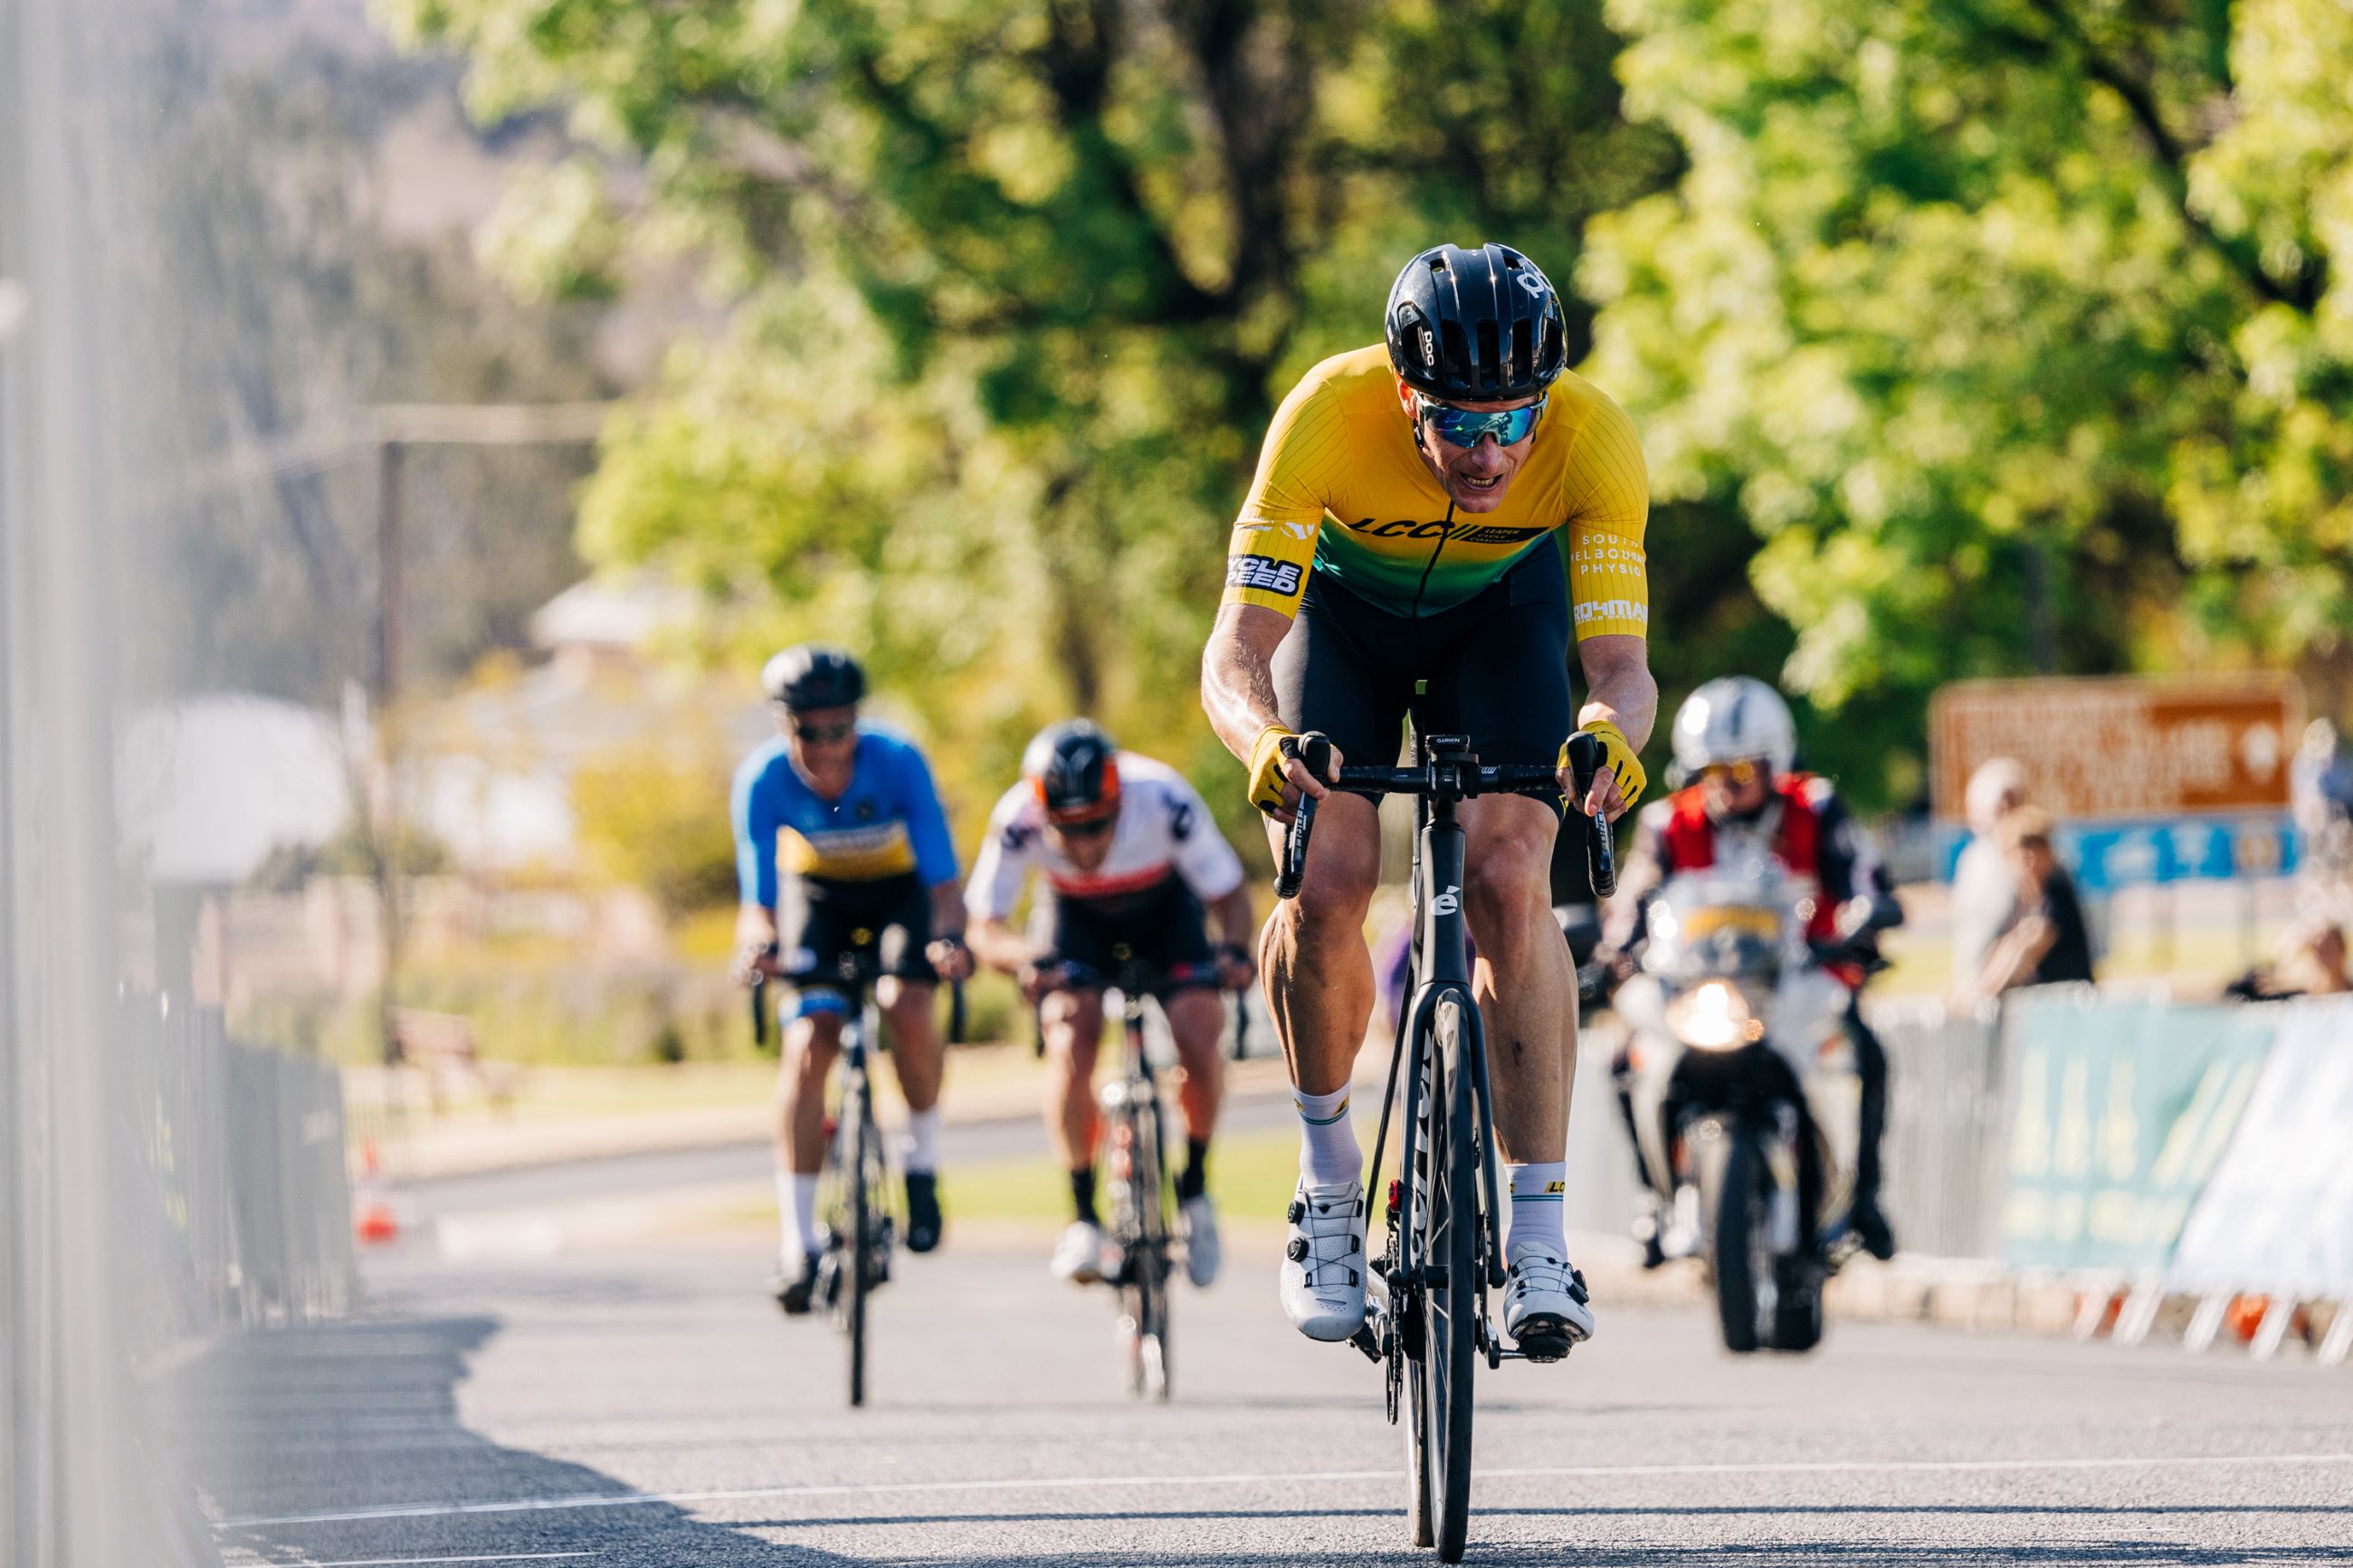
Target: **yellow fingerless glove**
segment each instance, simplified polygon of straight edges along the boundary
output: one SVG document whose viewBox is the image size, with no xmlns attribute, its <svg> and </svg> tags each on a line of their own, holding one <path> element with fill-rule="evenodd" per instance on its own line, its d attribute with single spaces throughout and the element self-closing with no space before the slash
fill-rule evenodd
<svg viewBox="0 0 2353 1568">
<path fill-rule="evenodd" d="M 1647 785 L 1647 775 L 1633 747 L 1617 726 L 1605 720 L 1593 720 L 1580 726 L 1582 731 L 1593 734 L 1602 744 L 1605 763 L 1614 775 L 1624 807 L 1630 810 L 1639 802 Z M 1557 766 L 1567 767 L 1567 743 L 1564 742 Z"/>
<path fill-rule="evenodd" d="M 1260 812 L 1271 816 L 1282 808 L 1283 793 L 1286 786 L 1285 769 L 1288 759 L 1281 745 L 1284 740 L 1295 738 L 1295 732 L 1278 724 L 1266 727 L 1254 742 L 1250 763 L 1249 799 Z"/>
</svg>

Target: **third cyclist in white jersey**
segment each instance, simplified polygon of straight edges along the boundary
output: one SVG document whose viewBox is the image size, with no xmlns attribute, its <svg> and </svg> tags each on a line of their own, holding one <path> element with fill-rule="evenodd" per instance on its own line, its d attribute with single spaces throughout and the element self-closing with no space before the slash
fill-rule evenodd
<svg viewBox="0 0 2353 1568">
<path fill-rule="evenodd" d="M 1051 1058 L 1045 1121 L 1070 1180 L 1073 1215 L 1050 1265 L 1058 1277 L 1088 1284 L 1116 1266 L 1097 1216 L 1094 1168 L 1099 1123 L 1092 1085 L 1103 1028 L 1103 984 L 1117 975 L 1122 947 L 1166 977 L 1159 1000 L 1179 1058 L 1179 1103 L 1189 1153 L 1176 1180 L 1189 1277 L 1198 1287 L 1213 1281 L 1219 1258 L 1214 1208 L 1205 1188 L 1208 1153 L 1220 1098 L 1221 989 L 1245 990 L 1255 977 L 1249 950 L 1255 924 L 1242 866 L 1190 784 L 1166 764 L 1117 748 L 1098 726 L 1081 719 L 1051 726 L 1034 739 L 1024 758 L 1024 777 L 999 799 L 966 890 L 969 944 L 980 961 L 1018 977 L 1026 995 L 1037 1003 Z M 1029 938 L 1009 923 L 1032 870 L 1044 879 Z M 1203 906 L 1215 915 L 1220 942 L 1211 947 Z"/>
</svg>

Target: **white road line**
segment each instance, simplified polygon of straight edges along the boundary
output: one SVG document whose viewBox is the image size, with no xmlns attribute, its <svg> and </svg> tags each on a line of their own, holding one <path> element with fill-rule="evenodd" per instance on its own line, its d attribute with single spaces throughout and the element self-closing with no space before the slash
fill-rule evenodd
<svg viewBox="0 0 2353 1568">
<path fill-rule="evenodd" d="M 1402 1470 L 1371 1469 L 1324 1472 L 1026 1478 L 823 1485 L 657 1493 L 595 1494 L 469 1503 L 430 1503 L 221 1521 L 218 1529 L 243 1529 L 385 1520 L 554 1511 L 653 1505 L 681 1506 L 704 1502 L 920 1493 L 1132 1489 L 1402 1480 Z M 2336 1453 L 1897 1461 L 1880 1460 L 1628 1465 L 1479 1469 L 1478 1479 L 1589 1479 L 1726 1475 L 1820 1475 L 1858 1473 L 1955 1473 L 2353 1464 L 2353 1452 Z"/>
</svg>

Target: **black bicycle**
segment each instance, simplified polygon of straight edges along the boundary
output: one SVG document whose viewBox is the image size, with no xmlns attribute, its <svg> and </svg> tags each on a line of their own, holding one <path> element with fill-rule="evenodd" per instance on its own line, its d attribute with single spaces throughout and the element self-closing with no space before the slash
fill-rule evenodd
<svg viewBox="0 0 2353 1568">
<path fill-rule="evenodd" d="M 1145 1002 L 1164 990 L 1168 975 L 1120 943 L 1112 950 L 1120 968 L 1109 978 L 1074 962 L 1060 963 L 1056 987 L 1117 990 L 1122 1001 L 1124 1056 L 1121 1074 L 1099 1090 L 1103 1119 L 1103 1163 L 1109 1179 L 1109 1237 L 1120 1257 L 1118 1270 L 1105 1280 L 1115 1291 L 1129 1390 L 1137 1397 L 1166 1401 L 1172 1388 L 1171 1279 L 1176 1268 L 1174 1173 L 1167 1163 L 1166 1115 L 1148 1048 Z M 1245 1037 L 1248 1012 L 1238 994 L 1233 1027 L 1238 1041 Z"/>
<path fill-rule="evenodd" d="M 825 1122 L 828 1147 L 820 1177 L 818 1202 L 823 1240 L 811 1295 L 813 1303 L 822 1306 L 849 1340 L 849 1404 L 861 1407 L 866 1396 L 868 1304 L 871 1290 L 889 1280 L 899 1229 L 891 1166 L 873 1108 L 870 1051 L 880 1049 L 882 1037 L 874 985 L 882 970 L 874 933 L 859 931 L 840 958 L 828 987 L 840 991 L 846 1000 L 838 1070 L 833 1076 L 834 1103 Z M 962 1043 L 965 1002 L 961 984 L 952 987 L 949 1043 Z M 755 1041 L 765 1039 L 765 976 L 753 985 Z"/>
<path fill-rule="evenodd" d="M 1461 1560 L 1467 1532 L 1472 1420 L 1472 1359 L 1557 1359 L 1570 1348 L 1566 1335 L 1508 1351 L 1488 1313 L 1486 1292 L 1505 1283 L 1491 1098 L 1481 1016 L 1472 994 L 1461 902 L 1465 847 L 1457 805 L 1483 794 L 1557 795 L 1555 770 L 1540 765 L 1481 767 L 1463 735 L 1419 737 L 1414 768 L 1342 767 L 1335 787 L 1368 797 L 1408 793 L 1418 797 L 1412 891 L 1414 930 L 1406 1008 L 1401 1009 L 1367 1193 L 1379 1191 L 1380 1163 L 1403 1068 L 1402 1179 L 1386 1189 L 1385 1248 L 1373 1268 L 1386 1293 L 1352 1342 L 1385 1370 L 1387 1418 L 1408 1416 L 1411 1538 L 1449 1563 Z M 1287 838 L 1276 891 L 1293 898 L 1302 883 L 1316 802 L 1303 797 Z M 1616 880 L 1609 831 L 1599 824 L 1589 837 L 1588 867 L 1599 896 L 1608 897 Z M 1570 743 L 1571 772 L 1582 797 L 1603 757 L 1599 742 L 1582 733 Z M 1318 777 L 1329 774 L 1329 740 L 1313 734 L 1301 738 L 1301 758 Z"/>
</svg>

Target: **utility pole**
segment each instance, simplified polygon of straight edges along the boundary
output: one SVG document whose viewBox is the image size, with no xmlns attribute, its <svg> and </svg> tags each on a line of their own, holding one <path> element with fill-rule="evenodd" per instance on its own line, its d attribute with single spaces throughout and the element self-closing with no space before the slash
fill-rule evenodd
<svg viewBox="0 0 2353 1568">
<path fill-rule="evenodd" d="M 382 1058 L 387 1067 L 399 1057 L 396 1027 L 397 980 L 403 936 L 400 889 L 401 816 L 399 806 L 399 690 L 405 612 L 403 544 L 405 447 L 418 445 L 507 446 L 585 443 L 596 440 L 613 407 L 607 402 L 542 405 L 384 405 L 370 410 L 376 468 L 378 598 L 375 631 L 376 751 L 370 805 L 375 848 L 374 859 L 382 945 L 378 1013 Z"/>
</svg>

